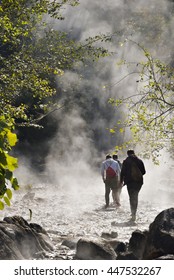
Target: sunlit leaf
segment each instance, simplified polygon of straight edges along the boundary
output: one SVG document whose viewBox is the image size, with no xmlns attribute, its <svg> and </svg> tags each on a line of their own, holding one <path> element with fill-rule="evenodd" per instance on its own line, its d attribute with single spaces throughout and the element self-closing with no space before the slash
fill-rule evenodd
<svg viewBox="0 0 174 280">
<path fill-rule="evenodd" d="M 10 206 L 11 204 L 10 203 L 10 199 L 9 201 L 8 197 L 4 196 L 4 200 L 7 205 Z"/>
<path fill-rule="evenodd" d="M 16 134 L 11 132 L 12 131 L 8 131 L 7 136 L 8 141 L 10 145 L 11 146 L 15 146 L 16 142 L 17 142 L 17 138 Z"/>
<path fill-rule="evenodd" d="M 4 204 L 1 200 L 0 202 L 0 210 L 3 210 L 4 208 Z"/>
<path fill-rule="evenodd" d="M 12 191 L 8 188 L 6 191 L 7 196 L 10 200 L 12 197 Z"/>
<path fill-rule="evenodd" d="M 18 162 L 17 158 L 15 158 L 6 153 L 5 155 L 6 157 L 7 167 L 10 171 L 14 171 L 18 166 L 18 165 L 17 161 Z"/>
</svg>

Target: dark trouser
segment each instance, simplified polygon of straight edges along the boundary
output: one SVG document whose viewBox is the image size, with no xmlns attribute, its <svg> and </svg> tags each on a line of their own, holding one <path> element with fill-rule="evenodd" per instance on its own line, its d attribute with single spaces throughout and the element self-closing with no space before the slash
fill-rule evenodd
<svg viewBox="0 0 174 280">
<path fill-rule="evenodd" d="M 138 195 L 140 190 L 142 186 L 142 183 L 136 182 L 132 182 L 127 184 L 127 188 L 129 197 L 130 204 L 130 208 L 132 216 L 135 216 L 136 214 L 137 209 L 138 205 Z"/>
<path fill-rule="evenodd" d="M 105 198 L 106 206 L 109 206 L 109 199 L 110 191 L 116 188 L 117 186 L 118 181 L 118 177 L 115 177 L 111 178 L 106 178 L 105 183 Z"/>
</svg>

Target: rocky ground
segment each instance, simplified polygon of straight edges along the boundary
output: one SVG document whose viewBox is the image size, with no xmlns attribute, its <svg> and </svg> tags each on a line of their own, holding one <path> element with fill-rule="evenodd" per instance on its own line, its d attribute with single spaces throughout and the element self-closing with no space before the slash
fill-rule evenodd
<svg viewBox="0 0 174 280">
<path fill-rule="evenodd" d="M 159 190 L 158 195 L 155 189 L 153 192 L 142 188 L 139 199 L 139 204 L 136 223 L 132 224 L 128 223 L 130 216 L 129 204 L 126 187 L 123 188 L 121 196 L 121 208 L 115 208 L 112 204 L 108 209 L 104 209 L 104 186 L 98 179 L 92 184 L 87 183 L 80 187 L 74 188 L 74 186 L 57 186 L 45 183 L 22 187 L 21 190 L 15 193 L 11 207 L 7 207 L 1 214 L 1 219 L 6 216 L 11 216 L 16 215 L 21 216 L 29 222 L 37 223 L 43 227 L 49 234 L 55 247 L 54 253 L 44 257 L 47 258 L 72 259 L 74 256 L 74 245 L 80 237 L 84 237 L 95 238 L 103 236 L 107 238 L 108 235 L 115 237 L 120 241 L 128 242 L 133 231 L 137 229 L 143 230 L 148 229 L 149 225 L 160 212 L 165 209 L 173 206 L 173 191 Z M 30 215 L 32 210 L 32 218 Z"/>
</svg>

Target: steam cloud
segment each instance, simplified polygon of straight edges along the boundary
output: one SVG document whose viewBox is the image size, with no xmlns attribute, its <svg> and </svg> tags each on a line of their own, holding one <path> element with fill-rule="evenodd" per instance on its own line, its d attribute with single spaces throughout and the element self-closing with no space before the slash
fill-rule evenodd
<svg viewBox="0 0 174 280">
<path fill-rule="evenodd" d="M 60 189 L 67 189 L 78 195 L 79 191 L 88 193 L 87 187 L 95 187 L 102 192 L 104 188 L 100 176 L 100 163 L 104 158 L 106 153 L 112 151 L 113 147 L 123 140 L 117 136 L 110 135 L 107 129 L 113 127 L 117 119 L 121 113 L 110 107 L 107 103 L 108 97 L 115 97 L 121 95 L 127 95 L 136 91 L 136 76 L 132 76 L 115 86 L 115 83 L 132 71 L 126 68 L 120 68 L 115 64 L 121 59 L 126 59 L 131 62 L 142 60 L 142 55 L 134 43 L 128 42 L 122 46 L 118 45 L 128 37 L 132 40 L 143 45 L 153 51 L 154 55 L 167 61 L 171 60 L 173 45 L 173 20 L 170 1 L 162 0 L 94 0 L 81 0 L 79 6 L 75 8 L 69 7 L 63 12 L 65 16 L 65 21 L 51 22 L 59 30 L 70 32 L 70 36 L 80 41 L 82 41 L 89 36 L 94 36 L 98 34 L 118 32 L 110 46 L 111 50 L 115 52 L 115 57 L 101 59 L 101 61 L 85 69 L 79 67 L 77 74 L 67 71 L 64 76 L 58 79 L 58 84 L 62 89 L 66 95 L 73 96 L 74 92 L 79 92 L 82 103 L 87 102 L 85 106 L 92 107 L 91 113 L 92 117 L 90 123 L 87 123 L 85 119 L 85 113 L 77 104 L 73 104 L 72 109 L 67 112 L 63 111 L 55 113 L 55 116 L 59 121 L 60 126 L 57 134 L 50 142 L 51 151 L 46 162 L 46 171 L 53 185 L 58 185 Z M 146 162 L 147 175 L 145 180 L 146 190 L 143 190 L 143 194 L 148 193 L 152 186 L 152 182 L 154 167 L 148 162 Z M 80 80 L 80 73 L 83 73 L 84 79 Z M 125 154 L 121 154 L 121 160 L 125 159 Z M 156 25 L 154 18 L 159 19 Z M 109 86 L 103 89 L 104 84 Z M 159 168 L 156 174 L 160 174 Z"/>
</svg>

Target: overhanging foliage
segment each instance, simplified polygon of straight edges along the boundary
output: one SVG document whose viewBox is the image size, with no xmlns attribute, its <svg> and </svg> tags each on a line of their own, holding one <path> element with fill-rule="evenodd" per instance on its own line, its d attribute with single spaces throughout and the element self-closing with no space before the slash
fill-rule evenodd
<svg viewBox="0 0 174 280">
<path fill-rule="evenodd" d="M 152 54 L 145 48 L 137 44 L 138 46 L 143 52 L 145 60 L 138 63 L 136 63 L 136 73 L 139 77 L 136 82 L 139 86 L 137 92 L 125 97 L 125 96 L 118 99 L 110 99 L 109 102 L 114 105 L 119 106 L 123 106 L 127 108 L 124 120 L 119 120 L 111 132 L 114 133 L 118 130 L 123 133 L 128 129 L 130 133 L 130 138 L 121 146 L 117 146 L 116 149 L 121 149 L 133 145 L 137 145 L 141 147 L 142 152 L 145 157 L 149 158 L 152 156 L 153 162 L 158 163 L 158 157 L 162 149 L 171 150 L 174 146 L 173 128 L 174 122 L 174 70 L 172 66 L 162 62 L 158 59 L 153 58 Z"/>
<path fill-rule="evenodd" d="M 0 118 L 0 210 L 3 210 L 4 206 L 4 202 L 5 203 L 9 206 L 10 206 L 10 201 L 12 197 L 12 193 L 11 188 L 15 190 L 19 189 L 18 181 L 17 180 L 13 175 L 13 171 L 18 167 L 17 160 L 17 159 L 10 155 L 9 154 L 9 153 L 14 145 L 15 147 L 16 141 L 17 143 L 17 138 L 16 134 L 11 131 L 14 129 L 14 125 L 11 118 L 8 122 L 3 115 Z"/>
</svg>

